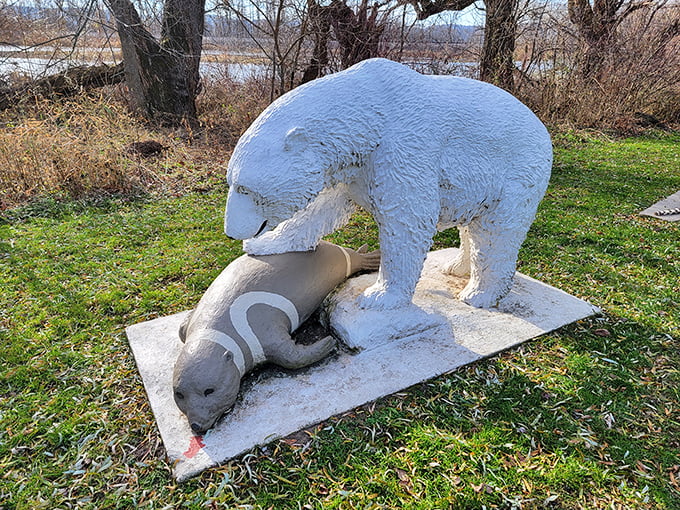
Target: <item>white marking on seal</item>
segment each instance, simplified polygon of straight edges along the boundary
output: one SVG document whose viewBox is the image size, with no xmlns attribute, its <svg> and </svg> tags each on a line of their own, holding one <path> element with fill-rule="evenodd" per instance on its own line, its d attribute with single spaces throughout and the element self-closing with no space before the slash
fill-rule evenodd
<svg viewBox="0 0 680 510">
<path fill-rule="evenodd" d="M 243 338 L 250 348 L 254 363 L 256 365 L 266 360 L 261 343 L 250 326 L 247 317 L 248 310 L 253 306 L 257 304 L 263 304 L 271 306 L 285 313 L 289 319 L 291 324 L 291 332 L 299 326 L 299 316 L 294 304 L 290 300 L 283 296 L 278 294 L 262 291 L 253 291 L 241 295 L 234 300 L 230 307 L 230 317 L 234 328 L 241 337 Z"/>
<path fill-rule="evenodd" d="M 351 269 L 351 258 L 349 254 L 345 248 L 341 246 L 338 246 L 342 252 L 345 257 L 346 261 L 346 278 L 348 278 L 352 274 Z"/>
<path fill-rule="evenodd" d="M 233 354 L 233 360 L 242 378 L 246 371 L 244 355 L 239 345 L 234 339 L 218 330 L 210 329 L 203 329 L 196 332 L 197 340 L 206 340 L 211 341 L 220 345 L 225 349 Z"/>
</svg>

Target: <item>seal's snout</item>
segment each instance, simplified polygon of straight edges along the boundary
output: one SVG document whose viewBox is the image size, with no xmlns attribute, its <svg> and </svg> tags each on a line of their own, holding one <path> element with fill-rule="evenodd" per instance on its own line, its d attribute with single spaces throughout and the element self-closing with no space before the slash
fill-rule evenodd
<svg viewBox="0 0 680 510">
<path fill-rule="evenodd" d="M 200 425 L 196 423 L 192 423 L 191 426 L 192 431 L 197 434 L 201 434 L 205 432 L 205 431 Z"/>
</svg>

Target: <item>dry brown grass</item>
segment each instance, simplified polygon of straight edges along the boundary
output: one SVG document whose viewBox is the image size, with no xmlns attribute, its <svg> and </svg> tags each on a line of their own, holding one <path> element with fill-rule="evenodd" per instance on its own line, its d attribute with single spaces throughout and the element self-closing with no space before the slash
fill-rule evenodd
<svg viewBox="0 0 680 510">
<path fill-rule="evenodd" d="M 241 82 L 225 74 L 211 80 L 203 80 L 203 91 L 198 99 L 198 107 L 200 114 L 200 120 L 203 130 L 202 140 L 212 144 L 218 143 L 232 148 L 240 136 L 269 103 L 269 84 L 266 79 L 253 77 Z"/>
<path fill-rule="evenodd" d="M 140 127 L 126 111 L 118 105 L 93 98 L 84 98 L 77 102 L 59 104 L 45 101 L 37 103 L 19 112 L 10 112 L 3 115 L 2 121 L 4 128 L 0 134 L 0 207 L 7 207 L 34 197 L 47 194 L 67 194 L 75 198 L 96 190 L 109 192 L 117 191 L 129 192 L 157 181 L 156 172 L 144 164 L 137 164 L 125 154 L 124 144 L 149 137 L 150 133 Z"/>
<path fill-rule="evenodd" d="M 70 198 L 81 198 L 94 195 L 128 193 L 133 194 L 153 191 L 180 193 L 189 189 L 202 189 L 222 182 L 229 155 L 238 137 L 266 105 L 256 83 L 237 84 L 232 79 L 210 84 L 199 99 L 202 129 L 196 132 L 183 132 L 154 129 L 129 112 L 119 90 L 106 90 L 101 95 L 80 97 L 77 101 L 52 101 L 40 100 L 0 115 L 0 200 L 0 210 L 15 206 L 35 198 L 47 196 Z M 144 157 L 127 150 L 130 143 L 154 139 L 165 147 L 163 153 L 150 157 Z"/>
</svg>

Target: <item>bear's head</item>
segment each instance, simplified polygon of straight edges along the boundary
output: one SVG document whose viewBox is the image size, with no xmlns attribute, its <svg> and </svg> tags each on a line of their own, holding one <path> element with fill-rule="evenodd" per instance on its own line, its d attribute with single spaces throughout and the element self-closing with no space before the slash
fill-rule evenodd
<svg viewBox="0 0 680 510">
<path fill-rule="evenodd" d="M 225 214 L 225 233 L 233 239 L 248 239 L 275 228 L 280 223 L 291 218 L 296 212 L 304 208 L 323 190 L 327 183 L 327 172 L 333 152 L 323 149 L 323 142 L 314 141 L 308 130 L 303 127 L 295 127 L 285 130 L 258 124 L 253 125 L 240 139 L 229 162 L 227 177 L 229 189 Z"/>
<path fill-rule="evenodd" d="M 184 344 L 174 368 L 173 379 L 173 394 L 176 405 L 187 417 L 192 431 L 197 434 L 202 434 L 212 427 L 218 419 L 234 405 L 239 391 L 241 375 L 233 359 L 233 354 L 217 343 L 205 339 Z"/>
</svg>

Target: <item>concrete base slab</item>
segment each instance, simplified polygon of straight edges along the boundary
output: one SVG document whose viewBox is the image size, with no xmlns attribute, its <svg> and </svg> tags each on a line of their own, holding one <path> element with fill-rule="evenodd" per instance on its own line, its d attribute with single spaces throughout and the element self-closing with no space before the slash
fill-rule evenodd
<svg viewBox="0 0 680 510">
<path fill-rule="evenodd" d="M 357 298 L 366 288 L 374 283 L 377 277 L 375 273 L 353 278 L 328 298 L 326 306 L 329 324 L 334 333 L 351 349 L 368 350 L 411 336 L 429 335 L 433 329 L 442 328 L 450 330 L 448 341 L 455 342 L 470 349 L 480 356 L 488 356 L 518 342 L 518 338 L 528 339 L 582 318 L 584 312 L 591 309 L 589 305 L 565 293 L 519 273 L 515 276 L 511 292 L 493 310 L 483 310 L 471 307 L 455 298 L 467 283 L 468 278 L 443 274 L 443 266 L 456 255 L 458 248 L 451 248 L 429 253 L 410 308 L 387 311 L 372 311 L 359 309 Z"/>
<path fill-rule="evenodd" d="M 665 211 L 677 209 L 680 209 L 680 190 L 667 198 L 658 202 L 657 203 L 641 212 L 640 215 L 649 216 L 668 221 L 680 221 L 680 211 L 676 214 L 659 214 L 659 211 Z"/>
<path fill-rule="evenodd" d="M 193 435 L 185 418 L 175 406 L 172 396 L 172 370 L 181 345 L 177 332 L 186 312 L 130 326 L 126 331 L 175 476 L 180 482 L 208 468 L 224 462 L 254 447 L 288 435 L 338 414 L 447 372 L 598 312 L 593 305 L 518 273 L 510 294 L 496 310 L 479 310 L 458 302 L 454 297 L 465 281 L 444 275 L 439 271 L 442 261 L 451 257 L 455 248 L 430 253 L 418 288 L 413 309 L 399 312 L 379 313 L 358 310 L 353 303 L 360 292 L 374 281 L 375 275 L 366 275 L 351 280 L 329 300 L 328 314 L 335 330 L 345 336 L 356 351 L 341 350 L 318 364 L 301 370 L 288 372 L 275 368 L 259 371 L 244 380 L 240 399 L 232 411 L 203 437 Z"/>
</svg>

